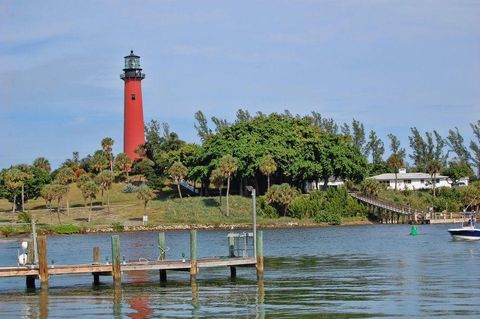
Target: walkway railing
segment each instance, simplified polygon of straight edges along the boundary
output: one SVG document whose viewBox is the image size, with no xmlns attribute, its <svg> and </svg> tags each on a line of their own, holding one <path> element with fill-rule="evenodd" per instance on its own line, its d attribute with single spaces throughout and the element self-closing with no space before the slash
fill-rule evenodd
<svg viewBox="0 0 480 319">
<path fill-rule="evenodd" d="M 383 199 L 377 197 L 372 195 L 367 195 L 363 193 L 349 193 L 352 197 L 364 203 L 372 205 L 400 215 L 426 216 L 426 212 L 421 210 L 416 209 L 409 206 L 390 201 Z"/>
<path fill-rule="evenodd" d="M 197 189 L 186 181 L 182 179 L 179 182 L 180 186 L 181 186 L 187 189 L 193 193 L 195 194 L 199 194 L 199 190 Z"/>
</svg>

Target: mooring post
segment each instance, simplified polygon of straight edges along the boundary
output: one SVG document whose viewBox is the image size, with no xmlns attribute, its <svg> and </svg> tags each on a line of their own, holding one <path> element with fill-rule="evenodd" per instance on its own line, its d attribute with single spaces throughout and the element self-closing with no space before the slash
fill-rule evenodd
<svg viewBox="0 0 480 319">
<path fill-rule="evenodd" d="M 120 268 L 121 263 L 120 250 L 120 240 L 119 235 L 114 235 L 111 237 L 112 253 L 112 274 L 113 280 L 116 284 L 121 282 L 121 272 Z"/>
<path fill-rule="evenodd" d="M 229 234 L 228 238 L 229 256 L 230 258 L 235 257 L 235 238 Z M 230 272 L 231 278 L 235 278 L 236 276 L 236 267 L 232 266 L 230 268 Z"/>
<path fill-rule="evenodd" d="M 256 251 L 256 262 L 257 278 L 263 278 L 264 269 L 263 248 L 263 231 L 257 231 L 257 235 L 256 242 L 257 240 Z"/>
<path fill-rule="evenodd" d="M 43 235 L 38 237 L 38 243 L 39 271 L 39 277 L 42 289 L 43 288 L 48 287 L 48 273 L 47 252 L 47 246 L 46 237 L 47 236 Z"/>
<path fill-rule="evenodd" d="M 158 238 L 159 256 L 159 260 L 162 261 L 166 259 L 166 248 L 167 250 L 166 243 L 165 234 L 164 232 L 160 232 Z M 166 282 L 167 280 L 167 274 L 166 270 L 159 270 L 160 280 L 160 282 Z"/>
<path fill-rule="evenodd" d="M 34 250 L 33 246 L 32 241 L 28 241 L 27 252 L 27 265 L 31 265 L 34 264 Z M 35 275 L 30 275 L 26 276 L 26 283 L 27 289 L 35 289 Z"/>
<path fill-rule="evenodd" d="M 100 258 L 100 256 L 99 247 L 94 247 L 93 250 L 93 264 L 95 265 L 99 264 Z M 93 277 L 94 281 L 93 283 L 94 285 L 98 285 L 100 282 L 99 277 L 100 279 L 100 277 L 99 273 L 93 273 Z"/>
<path fill-rule="evenodd" d="M 190 254 L 191 268 L 190 270 L 191 280 L 195 280 L 197 273 L 197 260 L 196 256 L 197 236 L 197 231 L 195 230 L 191 230 L 190 233 Z"/>
</svg>

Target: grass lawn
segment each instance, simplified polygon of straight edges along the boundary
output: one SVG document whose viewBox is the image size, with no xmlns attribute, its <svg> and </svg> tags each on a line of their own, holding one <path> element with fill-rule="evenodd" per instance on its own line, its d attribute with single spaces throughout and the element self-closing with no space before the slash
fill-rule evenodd
<svg viewBox="0 0 480 319">
<path fill-rule="evenodd" d="M 226 217 L 226 200 L 223 196 L 220 203 L 219 197 L 192 197 L 186 196 L 181 201 L 175 191 L 159 192 L 157 199 L 148 202 L 147 214 L 149 218 L 147 226 L 166 226 L 207 225 L 215 227 L 233 225 L 252 225 L 252 202 L 250 197 L 230 196 L 230 215 Z M 56 203 L 53 203 L 52 210 L 47 209 L 45 202 L 42 198 L 30 201 L 26 204 L 26 208 L 40 224 L 58 224 L 58 214 L 62 224 L 72 224 L 87 228 L 109 228 L 113 223 L 117 222 L 129 227 L 142 225 L 143 207 L 143 202 L 137 199 L 136 193 L 122 193 L 125 183 L 114 184 L 109 193 L 110 199 L 110 213 L 105 205 L 102 205 L 100 195 L 97 197 L 91 212 L 88 205 L 85 209 L 81 193 L 75 184 L 71 184 L 69 193 L 70 213 L 66 212 L 66 200 L 63 201 L 60 214 L 56 213 Z M 257 220 L 258 225 L 286 225 L 291 224 L 306 225 L 313 224 L 312 220 L 305 219 L 301 220 L 286 217 L 276 218 L 265 218 L 258 215 Z M 11 204 L 4 200 L 0 200 L 0 222 L 15 222 L 18 216 L 11 213 Z M 90 212 L 92 217 L 91 223 L 87 222 Z"/>
</svg>

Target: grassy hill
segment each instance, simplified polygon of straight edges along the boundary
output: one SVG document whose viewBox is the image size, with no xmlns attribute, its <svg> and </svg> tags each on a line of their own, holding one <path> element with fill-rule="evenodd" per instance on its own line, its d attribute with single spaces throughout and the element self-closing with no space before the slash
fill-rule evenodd
<svg viewBox="0 0 480 319">
<path fill-rule="evenodd" d="M 147 226 L 153 228 L 157 226 L 174 227 L 180 228 L 189 225 L 201 225 L 217 227 L 232 225 L 252 225 L 252 202 L 250 197 L 230 196 L 230 216 L 226 217 L 226 200 L 223 196 L 220 204 L 219 197 L 191 197 L 187 196 L 180 200 L 177 193 L 172 190 L 166 190 L 158 193 L 157 199 L 149 202 L 147 212 L 149 219 Z M 60 219 L 62 224 L 73 224 L 85 228 L 94 228 L 101 229 L 111 227 L 112 223 L 120 223 L 128 227 L 142 227 L 143 203 L 137 199 L 136 193 L 123 193 L 124 183 L 114 184 L 110 193 L 110 213 L 107 206 L 103 205 L 99 195 L 94 203 L 91 223 L 87 222 L 90 211 L 89 206 L 85 207 L 81 193 L 75 184 L 71 184 L 69 193 L 70 213 L 67 215 L 65 199 L 61 205 Z M 45 202 L 42 198 L 29 201 L 26 205 L 26 209 L 40 224 L 59 224 L 56 209 L 56 203 L 52 204 L 52 209 L 47 209 Z M 259 225 L 272 225 L 285 224 L 293 222 L 297 224 L 312 224 L 311 220 L 302 220 L 287 218 L 264 218 L 259 216 L 257 220 Z M 11 204 L 4 200 L 0 200 L 0 222 L 13 222 L 17 220 L 17 214 L 11 214 Z"/>
</svg>

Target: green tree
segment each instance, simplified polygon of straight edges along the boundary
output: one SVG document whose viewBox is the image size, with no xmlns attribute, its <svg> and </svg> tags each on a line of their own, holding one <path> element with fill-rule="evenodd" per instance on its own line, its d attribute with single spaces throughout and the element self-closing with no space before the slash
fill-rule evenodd
<svg viewBox="0 0 480 319">
<path fill-rule="evenodd" d="M 277 166 L 273 157 L 269 155 L 264 155 L 260 160 L 259 164 L 259 168 L 262 173 L 263 174 L 267 176 L 267 192 L 270 188 L 270 175 L 273 174 L 277 170 Z"/>
<path fill-rule="evenodd" d="M 145 216 L 147 216 L 147 206 L 149 201 L 156 198 L 156 195 L 154 191 L 147 186 L 145 185 L 141 187 L 140 187 L 137 192 L 137 198 L 143 202 L 144 213 L 142 214 Z"/>
<path fill-rule="evenodd" d="M 101 172 L 106 168 L 108 167 L 109 163 L 109 161 L 107 157 L 104 153 L 103 151 L 96 151 L 93 156 L 90 160 L 89 162 L 89 166 L 96 172 Z"/>
<path fill-rule="evenodd" d="M 372 162 L 374 165 L 379 164 L 382 162 L 382 158 L 385 150 L 384 148 L 384 144 L 381 140 L 381 139 L 377 137 L 376 133 L 372 130 L 369 135 L 369 140 L 366 146 L 366 155 L 372 154 Z"/>
<path fill-rule="evenodd" d="M 27 182 L 33 178 L 33 175 L 31 171 L 31 167 L 29 165 L 25 164 L 19 164 L 15 166 L 15 167 L 19 169 L 23 174 L 21 175 L 22 179 L 21 194 L 21 209 L 23 213 L 25 210 L 25 186 Z"/>
<path fill-rule="evenodd" d="M 114 181 L 114 175 L 110 170 L 105 170 L 101 172 L 95 177 L 95 181 L 102 191 L 102 197 L 104 192 L 105 193 L 107 201 L 107 209 L 110 214 L 110 211 L 109 190 L 111 189 L 113 181 Z"/>
<path fill-rule="evenodd" d="M 472 160 L 477 169 L 477 176 L 480 177 L 480 120 L 476 120 L 478 121 L 475 123 L 470 123 L 470 125 L 473 131 L 476 141 L 471 140 L 469 145 L 471 150 L 472 150 L 473 154 L 471 157 Z"/>
<path fill-rule="evenodd" d="M 53 198 L 57 201 L 57 212 L 58 222 L 61 223 L 60 216 L 60 209 L 61 205 L 60 204 L 65 195 L 67 194 L 68 190 L 67 186 L 55 183 L 49 185 L 50 189 L 49 189 L 48 193 L 50 193 Z"/>
<path fill-rule="evenodd" d="M 406 153 L 405 149 L 401 147 L 401 144 L 399 139 L 395 135 L 390 133 L 389 135 L 388 133 L 388 137 L 390 140 L 390 149 L 393 155 L 394 154 L 398 154 L 402 160 L 404 160 L 406 155 Z"/>
<path fill-rule="evenodd" d="M 433 193 L 433 197 L 437 196 L 436 195 L 436 175 L 441 171 L 442 165 L 440 161 L 438 160 L 433 160 L 429 162 L 428 161 L 426 168 L 427 173 L 432 177 Z"/>
<path fill-rule="evenodd" d="M 69 190 L 69 185 L 76 180 L 76 175 L 74 171 L 69 167 L 64 167 L 59 170 L 55 178 L 56 183 L 66 186 L 67 192 L 65 195 L 67 206 L 67 214 L 68 216 L 70 212 L 69 207 L 69 198 L 68 194 Z"/>
<path fill-rule="evenodd" d="M 404 165 L 403 159 L 401 158 L 399 154 L 397 154 L 393 153 L 387 160 L 387 166 L 393 170 L 395 175 L 395 192 L 397 189 L 398 179 L 398 175 L 399 169 L 403 167 Z"/>
<path fill-rule="evenodd" d="M 4 177 L 4 181 L 6 188 L 10 191 L 13 196 L 12 214 L 16 212 L 17 204 L 17 197 L 18 191 L 22 189 L 27 178 L 27 174 L 23 172 L 17 168 L 11 168 L 5 172 Z"/>
<path fill-rule="evenodd" d="M 126 174 L 125 175 L 128 181 L 129 174 L 129 170 L 130 172 L 132 166 L 132 162 L 130 158 L 124 153 L 119 153 L 116 158 L 115 161 L 115 166 L 116 166 L 118 170 L 119 170 Z"/>
<path fill-rule="evenodd" d="M 461 178 L 465 178 L 466 177 L 471 178 L 474 174 L 472 170 L 469 165 L 463 162 L 449 162 L 449 167 L 445 169 L 442 173 L 447 176 L 448 176 L 451 181 L 452 185 L 456 185 Z"/>
<path fill-rule="evenodd" d="M 230 182 L 232 175 L 233 174 L 237 171 L 238 167 L 237 163 L 238 163 L 237 159 L 230 155 L 225 155 L 220 159 L 218 167 L 227 179 L 227 184 L 226 203 L 227 207 L 226 211 L 226 215 L 229 216 L 229 200 Z"/>
<path fill-rule="evenodd" d="M 194 127 L 197 131 L 197 133 L 203 143 L 204 142 L 208 139 L 208 137 L 212 135 L 212 131 L 208 126 L 208 121 L 206 117 L 204 116 L 203 112 L 199 110 L 199 111 L 196 112 L 194 116 L 197 122 L 198 123 L 194 125 Z"/>
<path fill-rule="evenodd" d="M 93 201 L 96 197 L 96 195 L 99 191 L 99 189 L 97 185 L 93 180 L 88 180 L 83 186 L 81 190 L 82 192 L 82 196 L 85 198 L 90 199 L 90 207 L 88 219 L 88 222 L 91 222 L 91 216 L 93 209 Z"/>
<path fill-rule="evenodd" d="M 286 183 L 279 185 L 273 185 L 270 189 L 266 194 L 265 197 L 269 203 L 280 207 L 283 212 L 283 216 L 286 216 L 289 207 L 293 202 L 298 195 L 298 191 L 293 187 Z"/>
<path fill-rule="evenodd" d="M 89 194 L 84 192 L 85 185 L 92 180 L 88 174 L 82 174 L 77 180 L 76 184 L 79 190 L 81 191 L 83 199 L 84 199 L 84 206 L 86 209 L 87 203 L 88 198 L 89 200 Z"/>
<path fill-rule="evenodd" d="M 454 152 L 456 156 L 455 161 L 468 163 L 469 161 L 470 155 L 465 145 L 464 144 L 464 140 L 457 127 L 455 127 L 455 130 L 450 129 L 449 134 L 447 138 L 447 143 L 450 148 L 450 150 Z"/>
<path fill-rule="evenodd" d="M 369 195 L 378 196 L 379 193 L 382 189 L 383 188 L 381 183 L 374 179 L 371 178 L 364 180 L 361 185 L 361 190 L 364 194 Z"/>
<path fill-rule="evenodd" d="M 37 157 L 33 162 L 33 166 L 36 168 L 43 170 L 48 173 L 52 172 L 51 171 L 51 166 L 49 162 L 46 158 L 42 157 Z"/>
<path fill-rule="evenodd" d="M 213 170 L 210 176 L 210 182 L 213 186 L 219 190 L 219 201 L 221 205 L 222 190 L 224 183 L 225 177 L 221 170 L 218 168 L 217 168 Z"/>
<path fill-rule="evenodd" d="M 43 186 L 40 192 L 42 199 L 43 197 L 46 203 L 46 207 L 50 210 L 51 210 L 51 202 L 52 202 L 54 198 L 54 193 L 53 195 L 51 184 L 48 184 Z"/>
<path fill-rule="evenodd" d="M 112 150 L 114 142 L 114 141 L 112 138 L 108 137 L 102 139 L 101 144 L 103 151 L 105 154 L 109 162 L 111 172 L 113 172 L 113 155 Z"/>
<path fill-rule="evenodd" d="M 362 123 L 357 120 L 353 119 L 352 122 L 352 139 L 353 145 L 360 153 L 365 154 L 364 152 L 365 152 L 364 146 L 366 141 L 365 136 L 365 131 L 363 123 Z"/>
<path fill-rule="evenodd" d="M 188 171 L 187 167 L 184 166 L 181 162 L 177 161 L 169 168 L 168 173 L 176 182 L 179 195 L 180 199 L 182 199 L 182 196 L 180 186 L 180 181 L 187 175 Z"/>
</svg>

